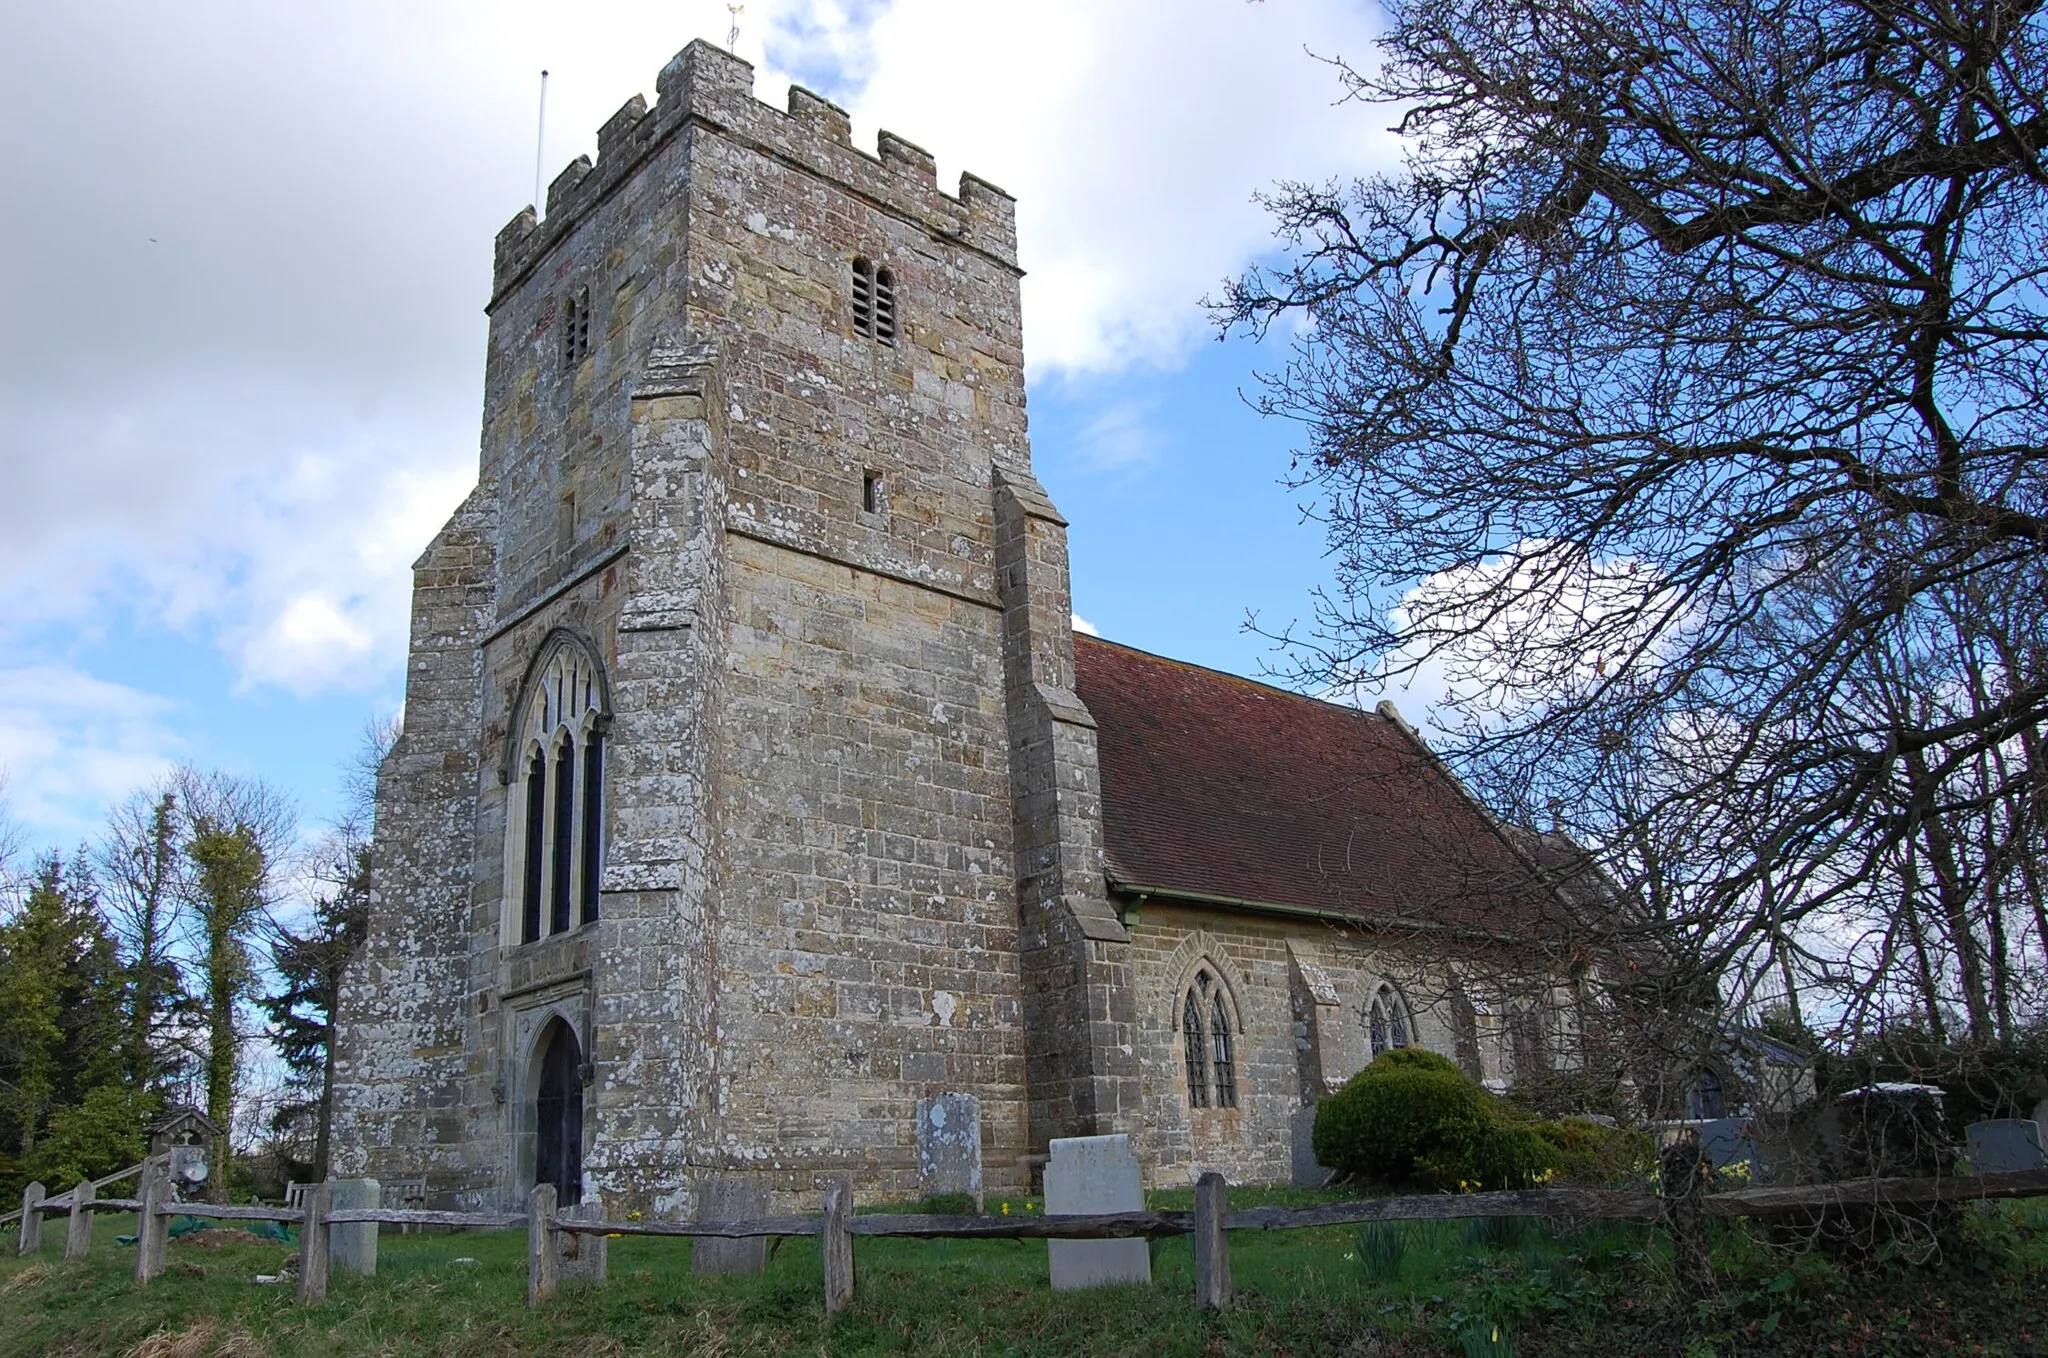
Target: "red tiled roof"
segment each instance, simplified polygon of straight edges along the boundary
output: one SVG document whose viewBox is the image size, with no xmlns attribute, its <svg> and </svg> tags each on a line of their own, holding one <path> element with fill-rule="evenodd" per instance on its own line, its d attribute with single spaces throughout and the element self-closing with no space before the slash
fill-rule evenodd
<svg viewBox="0 0 2048 1358">
<path fill-rule="evenodd" d="M 1248 902 L 1300 906 L 1390 923 L 1399 920 L 1504 933 L 1530 933 L 1559 906 L 1496 829 L 1411 733 L 1392 717 L 1314 699 L 1084 635 L 1075 635 L 1078 693 L 1097 721 L 1107 868 L 1113 884 Z"/>
</svg>

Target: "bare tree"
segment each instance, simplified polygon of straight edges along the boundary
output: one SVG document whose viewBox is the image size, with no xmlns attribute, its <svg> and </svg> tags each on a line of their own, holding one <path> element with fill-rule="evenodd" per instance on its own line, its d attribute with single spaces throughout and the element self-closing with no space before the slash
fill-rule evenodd
<svg viewBox="0 0 2048 1358">
<path fill-rule="evenodd" d="M 1377 68 L 1336 67 L 1356 98 L 1396 105 L 1411 154 L 1403 174 L 1344 186 L 1287 185 L 1271 199 L 1288 255 L 1231 283 L 1217 305 L 1224 325 L 1294 333 L 1293 358 L 1268 380 L 1261 404 L 1308 426 L 1300 481 L 1319 490 L 1340 576 L 1296 654 L 1321 682 L 1389 682 L 1440 668 L 1452 690 L 1435 720 L 1475 787 L 1511 816 L 1562 820 L 1650 900 L 1654 927 L 1697 945 L 1696 971 L 1716 976 L 1773 939 L 1784 945 L 1854 896 L 1903 889 L 1882 918 L 1882 948 L 1836 957 L 1942 963 L 1928 926 L 1953 944 L 1991 1023 L 1990 962 L 1939 885 L 1902 886 L 1901 873 L 1945 873 L 1934 808 L 1997 807 L 2007 826 L 1996 890 L 2040 923 L 2038 752 L 2048 684 L 2040 621 L 2048 604 L 2048 252 L 2041 247 L 2048 196 L 2048 52 L 2038 3 L 1901 4 L 1893 0 L 1400 0 Z M 1845 701 L 1902 633 L 1930 630 L 1948 639 L 1926 653 L 1941 704 Z M 2024 622 L 2002 634 L 1995 663 L 1958 644 L 1952 603 L 1969 591 Z"/>
</svg>

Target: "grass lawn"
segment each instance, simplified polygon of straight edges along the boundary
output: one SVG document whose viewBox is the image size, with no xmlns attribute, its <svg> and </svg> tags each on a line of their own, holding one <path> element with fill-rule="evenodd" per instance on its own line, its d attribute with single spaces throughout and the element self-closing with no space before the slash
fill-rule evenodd
<svg viewBox="0 0 2048 1358">
<path fill-rule="evenodd" d="M 1232 1234 L 1237 1309 L 1219 1316 L 1194 1309 L 1191 1246 L 1184 1237 L 1156 1245 L 1152 1285 L 1056 1295 L 1048 1288 L 1044 1242 L 858 1240 L 855 1307 L 827 1325 L 815 1242 L 788 1240 L 760 1278 L 693 1277 L 687 1241 L 639 1238 L 612 1240 L 609 1282 L 564 1285 L 561 1297 L 533 1313 L 525 1308 L 524 1232 L 383 1236 L 376 1279 L 336 1274 L 324 1305 L 299 1307 L 291 1284 L 255 1285 L 292 1251 L 283 1245 L 173 1243 L 168 1274 L 142 1290 L 132 1284 L 133 1248 L 115 1243 L 133 1217 L 100 1218 L 90 1260 L 62 1263 L 62 1219 L 52 1219 L 39 1257 L 0 1259 L 0 1355 L 135 1355 L 139 1358 L 281 1355 L 915 1354 L 1382 1355 L 1630 1354 L 2048 1352 L 2041 1314 L 2047 1215 L 2005 1208 L 1984 1231 L 1985 1257 L 1859 1279 L 1773 1254 L 1732 1235 L 1717 1247 L 1728 1292 L 1699 1309 L 1680 1304 L 1669 1287 L 1655 1233 L 1639 1228 L 1598 1228 L 1553 1239 L 1543 1231 L 1429 1224 L 1364 1238 L 1354 1229 Z M 1298 1192 L 1237 1190 L 1233 1206 L 1304 1200 Z M 1186 1193 L 1155 1195 L 1156 1206 L 1187 1207 Z"/>
</svg>

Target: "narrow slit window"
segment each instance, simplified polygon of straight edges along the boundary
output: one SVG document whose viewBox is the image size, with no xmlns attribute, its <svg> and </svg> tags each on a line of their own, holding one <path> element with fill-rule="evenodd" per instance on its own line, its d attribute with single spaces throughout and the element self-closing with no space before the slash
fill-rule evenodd
<svg viewBox="0 0 2048 1358">
<path fill-rule="evenodd" d="M 573 745 L 565 740 L 555 759 L 550 908 L 550 933 L 565 932 L 571 927 L 572 836 L 575 780 Z"/>
<path fill-rule="evenodd" d="M 883 504 L 883 487 L 880 472 L 868 471 L 863 474 L 862 501 L 862 508 L 865 512 L 873 514 L 881 512 Z"/>
<path fill-rule="evenodd" d="M 602 860 L 603 790 L 603 736 L 594 730 L 587 735 L 584 753 L 582 842 L 581 849 L 581 918 L 584 923 L 594 922 L 600 918 L 599 894 Z"/>
<path fill-rule="evenodd" d="M 1220 1108 L 1234 1108 L 1237 1103 L 1237 1089 L 1235 1081 L 1232 1036 L 1221 996 L 1212 999 L 1211 1016 L 1211 1058 L 1216 1106 Z"/>
<path fill-rule="evenodd" d="M 1205 1045 L 1200 1008 L 1195 991 L 1191 988 L 1185 995 L 1182 1020 L 1189 1105 L 1200 1109 L 1208 1106 L 1208 1086 Z"/>
</svg>

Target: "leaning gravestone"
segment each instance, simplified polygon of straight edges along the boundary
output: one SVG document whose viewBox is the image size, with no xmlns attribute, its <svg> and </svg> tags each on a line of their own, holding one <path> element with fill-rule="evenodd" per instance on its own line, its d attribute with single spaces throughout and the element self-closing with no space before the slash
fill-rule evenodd
<svg viewBox="0 0 2048 1358">
<path fill-rule="evenodd" d="M 1978 1173 L 1994 1173 L 2048 1169 L 2048 1153 L 2044 1153 L 2042 1129 L 2039 1123 L 2031 1119 L 2006 1118 L 1982 1121 L 1968 1125 L 1965 1129 L 1969 1160 Z"/>
<path fill-rule="evenodd" d="M 560 1232 L 558 1236 L 557 1276 L 563 1280 L 575 1279 L 591 1282 L 605 1282 L 608 1271 L 608 1239 L 603 1234 Z M 600 1198 L 587 1191 L 580 1204 L 557 1210 L 557 1217 L 571 1220 L 602 1221 L 604 1217 Z"/>
<path fill-rule="evenodd" d="M 696 1217 L 697 1221 L 733 1221 L 765 1218 L 769 1212 L 767 1188 L 748 1179 L 713 1177 L 700 1184 Z M 692 1244 L 692 1272 L 698 1274 L 760 1274 L 766 1266 L 768 1240 L 764 1237 L 730 1238 L 695 1237 Z"/>
<path fill-rule="evenodd" d="M 978 1099 L 966 1093 L 947 1093 L 920 1100 L 917 1105 L 917 1152 L 923 1193 L 927 1196 L 942 1194 L 963 1194 L 973 1197 L 978 1211 L 982 1198 L 981 1118 Z"/>
<path fill-rule="evenodd" d="M 1312 1104 L 1296 1111 L 1290 1118 L 1291 1156 L 1291 1182 L 1294 1187 L 1320 1188 L 1326 1185 L 1334 1172 L 1318 1163 L 1313 1144 L 1313 1134 L 1318 1106 Z"/>
<path fill-rule="evenodd" d="M 366 1278 L 376 1274 L 379 1225 L 373 1222 L 333 1224 L 329 1226 L 329 1265 L 331 1270 L 348 1271 Z M 375 1209 L 381 1207 L 381 1188 L 378 1179 L 366 1178 L 332 1180 L 331 1210 L 356 1209 Z"/>
<path fill-rule="evenodd" d="M 1110 1214 L 1143 1211 L 1142 1179 L 1126 1134 L 1053 1139 L 1045 1172 L 1045 1210 L 1048 1215 Z M 1117 1240 L 1048 1240 L 1051 1282 L 1056 1290 L 1071 1290 L 1108 1284 L 1151 1282 L 1150 1255 L 1147 1241 L 1138 1238 Z"/>
</svg>

